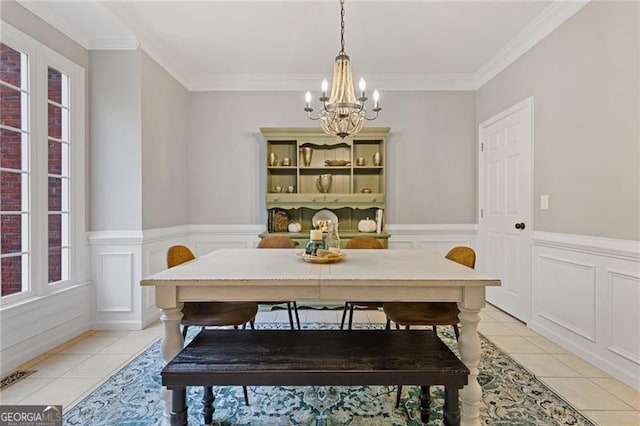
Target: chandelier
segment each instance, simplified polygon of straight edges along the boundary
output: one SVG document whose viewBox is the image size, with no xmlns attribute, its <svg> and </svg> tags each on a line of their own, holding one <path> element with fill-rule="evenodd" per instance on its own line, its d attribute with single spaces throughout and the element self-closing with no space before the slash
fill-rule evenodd
<svg viewBox="0 0 640 426">
<path fill-rule="evenodd" d="M 318 99 L 322 104 L 321 110 L 317 116 L 311 115 L 314 110 L 311 106 L 311 94 L 308 90 L 305 95 L 306 105 L 304 109 L 311 120 L 320 120 L 320 124 L 325 133 L 343 138 L 357 133 L 363 128 L 365 121 L 377 119 L 378 112 L 382 109 L 379 105 L 379 92 L 374 89 L 373 96 L 374 106 L 372 110 L 374 115 L 368 118 L 365 103 L 368 99 L 365 93 L 366 83 L 362 77 L 359 81 L 360 97 L 356 98 L 353 82 L 352 70 L 350 59 L 345 50 L 344 31 L 345 27 L 344 22 L 344 0 L 340 0 L 341 16 L 340 14 L 341 32 L 340 38 L 341 44 L 341 50 L 335 59 L 330 97 L 327 97 L 328 82 L 325 78 L 321 83 L 322 96 Z"/>
</svg>

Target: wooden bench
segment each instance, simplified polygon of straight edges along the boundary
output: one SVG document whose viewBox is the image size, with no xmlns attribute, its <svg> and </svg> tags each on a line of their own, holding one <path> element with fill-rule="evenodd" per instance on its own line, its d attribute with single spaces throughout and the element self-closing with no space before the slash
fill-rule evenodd
<svg viewBox="0 0 640 426">
<path fill-rule="evenodd" d="M 255 385 L 259 386 L 360 385 L 384 385 L 421 384 L 421 419 L 428 422 L 430 398 L 425 389 L 428 385 L 445 385 L 444 425 L 457 425 L 461 422 L 457 391 L 467 384 L 469 370 L 431 330 L 390 331 L 384 330 L 303 330 L 299 331 L 279 330 L 232 331 L 228 330 L 202 330 L 162 371 L 162 384 L 172 391 L 170 425 L 187 425 L 186 386 Z M 209 424 L 214 413 L 212 393 L 203 398 L 205 423 Z"/>
</svg>

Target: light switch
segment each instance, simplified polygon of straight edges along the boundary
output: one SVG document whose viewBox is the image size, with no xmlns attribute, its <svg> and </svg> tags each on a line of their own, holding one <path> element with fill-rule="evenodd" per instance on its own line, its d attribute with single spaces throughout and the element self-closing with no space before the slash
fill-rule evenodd
<svg viewBox="0 0 640 426">
<path fill-rule="evenodd" d="M 548 194 L 542 194 L 540 198 L 540 210 L 548 210 L 549 208 L 549 198 Z"/>
</svg>

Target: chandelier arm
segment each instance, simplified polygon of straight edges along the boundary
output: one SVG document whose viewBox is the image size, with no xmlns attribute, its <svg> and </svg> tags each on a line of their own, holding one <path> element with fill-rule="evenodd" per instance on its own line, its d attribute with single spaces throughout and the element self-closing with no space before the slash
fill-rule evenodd
<svg viewBox="0 0 640 426">
<path fill-rule="evenodd" d="M 319 113 L 317 116 L 318 117 L 313 117 L 311 112 L 309 111 L 307 111 L 307 114 L 308 118 L 314 121 L 316 121 L 320 119 L 321 117 Z"/>
<path fill-rule="evenodd" d="M 375 114 L 371 117 L 365 116 L 365 118 L 367 121 L 371 121 L 375 120 L 378 116 L 378 111 L 375 111 Z"/>
</svg>

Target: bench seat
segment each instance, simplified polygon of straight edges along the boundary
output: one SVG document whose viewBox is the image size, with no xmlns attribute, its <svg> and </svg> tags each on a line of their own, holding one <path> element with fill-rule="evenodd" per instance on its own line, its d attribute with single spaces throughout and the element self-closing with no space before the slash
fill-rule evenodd
<svg viewBox="0 0 640 426">
<path fill-rule="evenodd" d="M 254 385 L 258 386 L 384 385 L 415 384 L 416 385 L 445 385 L 445 424 L 459 424 L 458 390 L 467 384 L 469 370 L 431 330 L 392 331 L 388 330 L 302 330 L 293 332 L 289 330 L 253 330 L 249 331 L 203 330 L 162 370 L 162 384 L 173 391 L 171 424 L 186 424 L 185 386 Z M 203 411 L 207 420 L 211 419 L 213 398 L 211 395 Z M 428 417 L 430 397 L 423 394 L 421 411 Z"/>
</svg>

